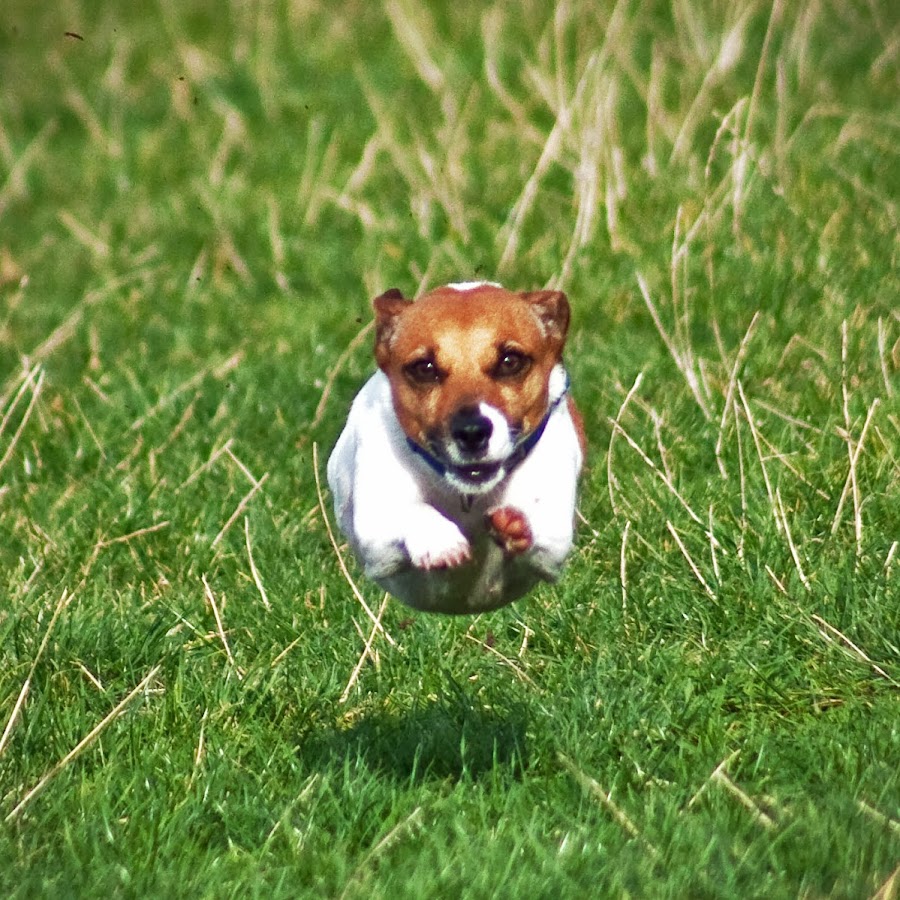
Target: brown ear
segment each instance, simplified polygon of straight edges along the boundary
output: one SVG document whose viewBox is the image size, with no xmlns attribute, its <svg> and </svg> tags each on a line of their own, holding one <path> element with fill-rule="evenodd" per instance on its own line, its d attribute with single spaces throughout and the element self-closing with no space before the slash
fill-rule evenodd
<svg viewBox="0 0 900 900">
<path fill-rule="evenodd" d="M 548 340 L 557 343 L 560 350 L 564 344 L 570 321 L 570 306 L 566 296 L 562 291 L 546 290 L 525 292 L 520 295 L 532 305 L 533 310 L 541 322 Z"/>
<path fill-rule="evenodd" d="M 412 302 L 404 297 L 400 290 L 393 288 L 375 298 L 372 303 L 375 314 L 375 357 L 380 368 L 385 369 L 390 355 L 390 345 L 395 329 L 397 319 L 401 314 Z"/>
</svg>

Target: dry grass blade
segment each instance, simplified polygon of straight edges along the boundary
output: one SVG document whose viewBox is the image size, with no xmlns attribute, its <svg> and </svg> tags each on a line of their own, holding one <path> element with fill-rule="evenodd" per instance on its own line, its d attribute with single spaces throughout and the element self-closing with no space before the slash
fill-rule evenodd
<svg viewBox="0 0 900 900">
<path fill-rule="evenodd" d="M 214 465 L 222 455 L 228 453 L 233 442 L 234 438 L 229 438 L 224 444 L 212 452 L 206 462 L 197 467 L 176 489 L 176 494 L 193 482 Z"/>
<path fill-rule="evenodd" d="M 433 24 L 426 21 L 417 21 L 412 14 L 412 9 L 416 9 L 421 17 L 428 7 L 417 4 L 403 4 L 395 0 L 386 0 L 384 6 L 398 41 L 423 82 L 436 94 L 441 95 L 446 89 L 446 78 L 441 68 L 433 59 L 426 40 L 426 35 L 434 33 Z"/>
<path fill-rule="evenodd" d="M 59 123 L 55 118 L 46 122 L 7 170 L 7 176 L 0 190 L 0 216 L 1 218 L 10 202 L 26 195 L 28 191 L 27 182 L 27 173 L 33 162 L 42 156 L 49 140 L 56 133 Z"/>
<path fill-rule="evenodd" d="M 145 676 L 132 691 L 105 716 L 84 738 L 44 775 L 34 787 L 30 789 L 6 817 L 4 821 L 8 824 L 18 818 L 27 807 L 63 769 L 80 756 L 116 718 L 120 716 L 131 703 L 147 686 L 160 670 L 161 666 L 156 664 Z"/>
<path fill-rule="evenodd" d="M 574 111 L 582 106 L 589 87 L 597 83 L 597 73 L 602 71 L 607 56 L 605 45 L 591 54 L 584 65 L 581 75 L 568 101 L 561 83 L 557 85 L 556 110 L 556 119 L 544 142 L 542 151 L 534 167 L 499 234 L 499 240 L 506 240 L 496 271 L 502 274 L 508 271 L 516 257 L 522 229 L 529 214 L 538 199 L 540 185 L 553 166 L 564 153 L 567 138 L 572 128 Z M 611 26 L 607 31 L 605 41 L 610 40 L 613 32 Z"/>
<path fill-rule="evenodd" d="M 76 240 L 98 258 L 103 259 L 110 255 L 110 246 L 68 210 L 60 210 L 57 214 L 57 218 Z"/>
<path fill-rule="evenodd" d="M 568 757 L 561 752 L 556 755 L 560 761 L 587 794 L 598 801 L 612 816 L 629 836 L 638 840 L 654 860 L 660 859 L 660 854 L 656 847 L 645 838 L 634 823 L 611 799 L 611 795 L 604 791 L 600 784 L 584 772 Z"/>
<path fill-rule="evenodd" d="M 777 487 L 775 493 L 778 512 L 780 516 L 785 536 L 794 565 L 802 584 L 807 591 L 811 591 L 811 586 L 802 566 L 798 550 L 793 540 L 787 517 L 779 490 Z"/>
<path fill-rule="evenodd" d="M 266 472 L 260 479 L 241 500 L 232 514 L 223 526 L 211 543 L 211 547 L 216 547 L 233 524 L 246 508 L 249 503 L 257 492 L 262 488 L 269 477 L 270 473 Z"/>
<path fill-rule="evenodd" d="M 640 446 L 616 420 L 609 418 L 608 421 L 614 430 L 618 431 L 641 458 L 663 483 L 694 521 L 701 526 L 705 526 L 703 519 L 695 512 L 664 472 L 654 463 Z"/>
<path fill-rule="evenodd" d="M 314 430 L 322 421 L 336 378 L 345 365 L 347 361 L 372 332 L 374 328 L 374 319 L 365 325 L 354 337 L 341 353 L 328 373 L 325 383 L 310 426 L 310 431 Z"/>
<path fill-rule="evenodd" d="M 719 426 L 719 430 L 715 448 L 717 463 L 723 478 L 729 477 L 722 458 L 725 429 L 729 413 L 733 406 L 733 400 L 738 378 L 754 331 L 761 314 L 757 311 L 754 315 L 742 339 L 733 364 L 726 391 L 726 395 Z"/>
<path fill-rule="evenodd" d="M 366 659 L 370 657 L 374 658 L 372 651 L 373 644 L 378 632 L 378 624 L 373 626 L 362 653 L 339 700 L 340 704 L 346 702 L 354 685 L 358 679 Z M 386 592 L 377 615 L 379 625 L 389 602 L 389 596 Z"/>
<path fill-rule="evenodd" d="M 201 578 L 206 597 L 212 609 L 214 616 L 219 637 L 225 651 L 228 661 L 236 673 L 239 680 L 243 679 L 244 673 L 237 665 L 228 642 L 221 615 L 216 599 L 208 582 L 205 573 Z"/>
<path fill-rule="evenodd" d="M 879 316 L 878 323 L 878 333 L 877 340 L 879 355 L 879 360 L 885 391 L 888 397 L 893 397 L 894 389 L 890 375 L 887 361 L 886 338 L 886 327 L 883 319 Z"/>
<path fill-rule="evenodd" d="M 651 298 L 645 278 L 641 273 L 637 273 L 637 278 L 643 300 L 664 343 L 679 370 L 682 374 L 694 398 L 706 419 L 711 420 L 712 414 L 706 399 L 703 394 L 697 374 L 694 370 L 693 363 L 689 349 L 685 347 L 685 353 L 678 350 L 672 337 L 665 328 L 658 311 Z"/>
<path fill-rule="evenodd" d="M 770 830 L 776 827 L 776 823 L 767 813 L 762 810 L 756 802 L 733 781 L 727 773 L 727 767 L 736 759 L 740 752 L 739 750 L 732 753 L 718 765 L 709 778 L 688 803 L 689 810 L 712 783 L 721 786 L 743 806 L 751 813 L 755 821 L 765 829 Z"/>
<path fill-rule="evenodd" d="M 3 417 L 0 421 L 0 437 L 2 437 L 10 420 L 22 397 L 30 385 L 39 371 L 39 365 L 34 367 L 21 373 L 20 377 L 12 382 L 14 383 L 17 379 L 19 386 L 11 400 L 8 395 L 0 399 L 0 405 L 7 407 Z"/>
<path fill-rule="evenodd" d="M 856 657 L 866 663 L 879 675 L 884 678 L 895 687 L 900 687 L 899 683 L 893 678 L 880 666 L 871 659 L 863 650 L 844 634 L 817 614 L 812 614 L 810 618 L 820 626 L 820 634 L 828 640 L 830 635 L 837 637 Z"/>
<path fill-rule="evenodd" d="M 669 162 L 683 162 L 688 158 L 698 125 L 702 123 L 709 108 L 709 101 L 713 94 L 715 88 L 739 60 L 744 40 L 744 33 L 753 7 L 749 5 L 743 17 L 724 35 L 721 46 L 712 66 L 708 67 L 690 106 L 684 115 L 678 132 L 674 140 Z M 711 160 L 722 133 L 728 128 L 735 128 L 733 121 L 747 102 L 747 98 L 740 98 L 736 106 L 723 117 L 709 154 Z M 705 177 L 709 180 L 709 160 Z"/>
<path fill-rule="evenodd" d="M 169 521 L 164 521 L 154 525 L 146 527 L 124 535 L 109 539 L 98 541 L 95 549 L 102 549 L 120 543 L 126 543 L 136 538 L 163 530 L 171 524 Z"/>
<path fill-rule="evenodd" d="M 667 520 L 666 525 L 682 554 L 688 563 L 693 573 L 707 594 L 712 600 L 716 600 L 717 598 L 715 593 L 706 581 L 671 522 Z"/>
<path fill-rule="evenodd" d="M 896 554 L 900 541 L 893 541 L 886 557 L 883 566 L 886 578 L 890 577 L 893 560 Z"/>
<path fill-rule="evenodd" d="M 781 20 L 784 0 L 773 0 L 762 49 L 760 55 L 748 109 L 743 140 L 745 145 L 749 145 L 757 106 L 762 89 L 763 77 L 768 60 L 776 24 Z"/>
<path fill-rule="evenodd" d="M 28 694 L 33 676 L 46 648 L 59 615 L 72 599 L 72 595 L 64 590 L 56 606 L 20 692 L 0 739 L 0 755 L 1 757 L 10 739 L 17 720 Z"/>
<path fill-rule="evenodd" d="M 252 576 L 255 584 L 260 594 L 263 605 L 267 611 L 271 611 L 271 605 L 264 587 L 262 583 L 261 578 L 253 557 L 250 538 L 249 523 L 248 519 L 245 515 L 244 521 L 245 539 L 248 557 Z"/>
<path fill-rule="evenodd" d="M 835 534 L 840 526 L 847 497 L 852 493 L 854 501 L 857 545 L 857 553 L 861 551 L 862 526 L 861 524 L 859 491 L 857 477 L 857 465 L 868 430 L 874 414 L 879 404 L 879 398 L 875 398 L 870 406 L 858 440 L 854 444 L 848 428 L 846 436 L 848 447 L 849 469 L 832 523 L 831 534 Z"/>
<path fill-rule="evenodd" d="M 737 799 L 740 804 L 749 811 L 756 822 L 767 830 L 774 829 L 777 823 L 747 794 L 723 771 L 715 776 L 714 780 L 725 788 L 727 792 Z"/>
<path fill-rule="evenodd" d="M 888 828 L 896 835 L 900 838 L 900 821 L 889 817 L 862 800 L 857 799 L 857 805 L 860 810 L 879 824 Z"/>
<path fill-rule="evenodd" d="M 246 464 L 240 459 L 236 455 L 231 448 L 231 441 L 224 448 L 227 455 L 247 479 L 253 487 L 258 487 L 261 483 L 262 479 L 257 479 Z"/>
<path fill-rule="evenodd" d="M 871 900 L 898 900 L 900 897 L 900 865 L 898 865 L 879 888 L 877 892 L 872 896 Z"/>
<path fill-rule="evenodd" d="M 516 256 L 521 232 L 527 215 L 538 196 L 540 183 L 551 166 L 561 153 L 564 132 L 568 127 L 568 111 L 560 111 L 559 117 L 547 138 L 540 156 L 530 177 L 526 183 L 500 234 L 506 234 L 506 242 L 498 266 L 498 272 L 503 273 L 507 272 Z"/>
<path fill-rule="evenodd" d="M 208 375 L 219 380 L 239 366 L 244 357 L 244 351 L 238 351 L 222 362 L 205 368 L 189 378 L 167 394 L 162 397 L 142 415 L 131 424 L 131 430 L 138 430 L 148 421 L 185 393 L 193 390 L 199 386 Z"/>
<path fill-rule="evenodd" d="M 610 154 L 609 145 L 615 144 L 616 136 L 612 131 L 614 118 L 611 111 L 616 102 L 616 82 L 606 77 L 597 76 L 592 93 L 599 102 L 585 104 L 577 149 L 579 160 L 573 169 L 577 207 L 575 219 L 569 239 L 569 245 L 559 271 L 548 286 L 561 289 L 567 285 L 577 255 L 592 239 L 598 214 L 605 198 L 608 232 L 614 247 L 620 244 L 616 213 L 618 199 L 607 160 Z"/>
<path fill-rule="evenodd" d="M 610 504 L 614 515 L 618 515 L 615 499 L 614 492 L 618 482 L 613 473 L 613 448 L 618 426 L 630 401 L 639 388 L 643 379 L 643 372 L 639 372 L 621 404 L 614 421 L 614 426 L 610 434 L 607 456 L 607 475 Z"/>
<path fill-rule="evenodd" d="M 26 375 L 26 382 L 32 386 L 32 394 L 29 403 L 17 428 L 11 439 L 6 451 L 0 461 L 0 472 L 4 468 L 12 456 L 20 438 L 32 414 L 43 385 L 44 377 L 44 371 L 40 370 L 37 381 L 33 381 L 34 369 Z M 3 424 L 5 426 L 7 419 L 5 418 Z"/>
<path fill-rule="evenodd" d="M 487 84 L 502 106 L 506 109 L 522 136 L 532 144 L 543 145 L 544 136 L 540 130 L 531 122 L 526 108 L 505 86 L 500 74 L 499 57 L 503 47 L 504 14 L 498 7 L 490 7 L 484 14 L 482 20 L 482 35 L 485 54 L 484 65 Z"/>
<path fill-rule="evenodd" d="M 766 572 L 781 594 L 785 596 L 790 596 L 783 582 L 777 577 L 768 562 L 764 567 Z"/>
<path fill-rule="evenodd" d="M 737 386 L 738 392 L 751 433 L 757 453 L 770 506 L 777 529 L 781 531 L 783 526 L 777 508 L 777 504 L 774 491 L 765 462 L 765 455 L 762 447 L 759 433 L 742 385 L 739 380 Z"/>
<path fill-rule="evenodd" d="M 358 885 L 360 880 L 376 858 L 396 842 L 404 832 L 414 829 L 420 825 L 423 811 L 421 806 L 417 806 L 407 817 L 392 828 L 382 837 L 366 855 L 351 875 L 339 897 L 342 900 Z"/>
<path fill-rule="evenodd" d="M 477 644 L 485 650 L 496 656 L 503 664 L 511 669 L 519 680 L 540 692 L 540 688 L 526 672 L 510 659 L 488 643 L 480 640 L 469 633 L 466 633 L 465 638 Z"/>
<path fill-rule="evenodd" d="M 736 552 L 737 558 L 743 561 L 746 536 L 748 525 L 748 508 L 747 485 L 744 457 L 743 441 L 740 427 L 736 427 L 735 432 L 738 463 L 740 506 L 741 506 L 740 529 Z M 735 420 L 737 420 L 738 412 L 737 400 L 733 398 Z"/>
<path fill-rule="evenodd" d="M 717 581 L 721 581 L 721 575 L 716 551 L 718 543 L 715 537 L 714 522 L 713 505 L 709 506 L 709 517 L 708 534 L 710 546 L 711 561 L 714 573 Z"/>
<path fill-rule="evenodd" d="M 691 798 L 687 805 L 686 809 L 691 809 L 705 792 L 713 781 L 717 778 L 719 774 L 726 771 L 727 767 L 733 763 L 740 755 L 741 751 L 738 749 L 733 751 L 719 763 L 708 779 L 704 782 Z"/>
<path fill-rule="evenodd" d="M 626 524 L 622 534 L 620 558 L 621 604 L 624 617 L 627 612 L 627 576 L 626 553 L 627 540 L 631 526 L 630 519 Z M 627 628 L 627 619 L 626 621 L 626 630 Z"/>
</svg>

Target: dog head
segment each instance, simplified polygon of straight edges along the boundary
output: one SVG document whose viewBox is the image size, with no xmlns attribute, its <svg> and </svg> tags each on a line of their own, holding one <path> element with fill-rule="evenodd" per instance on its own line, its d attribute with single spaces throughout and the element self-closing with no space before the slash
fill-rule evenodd
<svg viewBox="0 0 900 900">
<path fill-rule="evenodd" d="M 375 359 L 390 381 L 394 408 L 401 427 L 411 441 L 454 488 L 466 494 L 486 493 L 500 483 L 521 456 L 530 436 L 542 429 L 552 404 L 564 394 L 567 380 L 560 361 L 570 318 L 568 299 L 559 291 L 512 292 L 490 283 L 443 286 L 412 302 L 394 288 L 373 300 L 376 319 Z"/>
</svg>

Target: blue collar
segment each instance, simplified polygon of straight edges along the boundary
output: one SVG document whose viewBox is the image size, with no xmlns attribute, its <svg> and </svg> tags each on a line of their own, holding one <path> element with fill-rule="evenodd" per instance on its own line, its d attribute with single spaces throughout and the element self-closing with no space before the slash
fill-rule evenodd
<svg viewBox="0 0 900 900">
<path fill-rule="evenodd" d="M 524 461 L 540 440 L 553 413 L 567 395 L 569 386 L 567 377 L 563 391 L 552 402 L 546 414 L 536 428 L 517 444 L 511 454 L 502 464 L 508 475 Z M 440 477 L 446 476 L 448 466 L 428 450 L 407 436 L 407 443 L 410 449 L 427 463 L 432 470 Z"/>
</svg>

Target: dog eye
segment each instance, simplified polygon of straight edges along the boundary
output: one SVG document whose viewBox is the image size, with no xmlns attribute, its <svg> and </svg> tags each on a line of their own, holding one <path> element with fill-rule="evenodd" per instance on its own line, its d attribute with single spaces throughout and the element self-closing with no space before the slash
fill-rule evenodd
<svg viewBox="0 0 900 900">
<path fill-rule="evenodd" d="M 422 359 L 409 363 L 404 368 L 405 374 L 414 382 L 418 384 L 433 384 L 440 381 L 442 374 L 433 360 L 429 359 Z"/>
<path fill-rule="evenodd" d="M 522 374 L 529 368 L 531 360 L 527 355 L 519 351 L 510 349 L 501 351 L 492 373 L 495 378 L 500 378 L 511 377 Z"/>
</svg>

